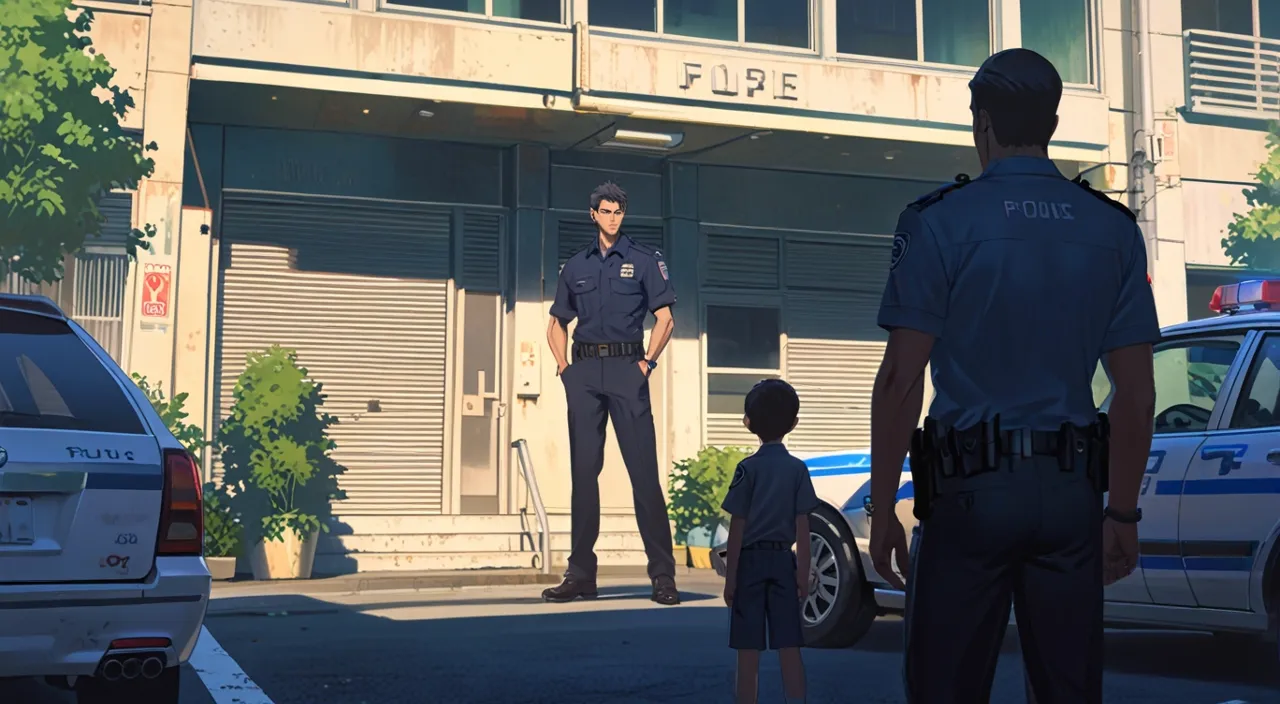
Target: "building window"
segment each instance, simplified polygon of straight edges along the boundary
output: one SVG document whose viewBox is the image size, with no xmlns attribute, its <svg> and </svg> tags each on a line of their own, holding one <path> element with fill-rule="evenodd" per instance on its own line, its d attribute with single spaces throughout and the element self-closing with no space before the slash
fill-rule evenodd
<svg viewBox="0 0 1280 704">
<path fill-rule="evenodd" d="M 1247 35 L 1253 35 L 1254 31 L 1252 0 L 1182 0 L 1183 29 L 1205 30 Z"/>
<path fill-rule="evenodd" d="M 837 52 L 851 54 L 964 66 L 977 66 L 991 54 L 990 8 L 988 0 L 920 0 L 918 13 L 916 0 L 836 0 Z"/>
<path fill-rule="evenodd" d="M 811 48 L 811 0 L 589 0 L 589 21 L 594 26 L 639 31 L 650 31 L 685 37 L 801 48 Z"/>
<path fill-rule="evenodd" d="M 557 23 L 562 23 L 561 0 L 383 0 L 390 4 L 428 9 L 470 13 L 497 17 Z"/>
<path fill-rule="evenodd" d="M 745 306 L 707 305 L 706 310 L 706 330 L 707 414 L 742 414 L 745 397 L 755 383 L 765 378 L 779 378 L 781 374 L 781 309 L 776 306 Z"/>
<path fill-rule="evenodd" d="M 1092 25 L 1089 15 L 1090 0 L 1022 0 L 1022 13 L 1021 17 L 1022 45 L 1043 55 L 1056 67 L 1064 83 L 1071 84 L 1089 84 L 1093 82 L 1091 69 Z"/>
</svg>

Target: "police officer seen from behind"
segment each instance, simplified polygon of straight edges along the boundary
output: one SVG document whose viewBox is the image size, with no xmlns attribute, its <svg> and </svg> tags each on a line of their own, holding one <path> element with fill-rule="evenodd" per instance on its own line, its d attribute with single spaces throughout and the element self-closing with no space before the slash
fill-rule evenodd
<svg viewBox="0 0 1280 704">
<path fill-rule="evenodd" d="M 965 177 L 909 205 L 899 217 L 878 323 L 890 333 L 872 400 L 871 557 L 878 573 L 901 589 L 894 562 L 908 579 L 904 676 L 909 701 L 919 704 L 987 703 L 1012 600 L 1031 687 L 1039 704 L 1102 702 L 1103 586 L 1130 575 L 1137 561 L 1138 490 L 1150 447 L 1154 398 L 1151 345 L 1160 337 L 1142 235 L 1131 211 L 1085 184 L 1064 178 L 1047 155 L 1063 84 L 1049 61 L 1027 49 L 1012 49 L 990 56 L 970 82 L 973 133 L 983 173 L 971 181 Z M 908 566 L 907 541 L 893 504 L 908 448 L 921 533 Z M 1115 383 L 1108 430 L 1093 401 L 1090 380 L 1104 354 Z M 921 410 L 924 370 L 931 361 L 935 396 L 923 429 L 913 434 Z"/>
<path fill-rule="evenodd" d="M 673 321 L 670 307 L 677 301 L 662 254 L 619 233 L 627 205 L 627 193 L 611 182 L 595 188 L 590 197 L 590 215 L 597 227 L 597 236 L 566 262 L 559 278 L 548 328 L 548 340 L 565 388 L 568 411 L 572 487 L 571 550 L 564 582 L 543 592 L 544 600 L 558 602 L 597 597 L 595 548 L 600 522 L 599 477 L 604 461 L 606 419 L 610 417 L 632 486 L 638 525 L 648 559 L 648 572 L 653 584 L 652 600 L 663 605 L 678 605 L 671 528 L 659 478 L 654 424 L 647 381 L 672 333 Z M 646 352 L 644 345 L 644 319 L 652 311 L 656 319 Z M 567 324 L 576 318 L 571 362 L 566 358 Z"/>
<path fill-rule="evenodd" d="M 762 441 L 759 450 L 738 464 L 722 507 L 731 517 L 727 547 L 724 598 L 731 610 L 729 646 L 737 651 L 736 701 L 740 704 L 754 704 L 757 699 L 759 657 L 766 646 L 778 650 L 787 704 L 805 701 L 805 676 L 800 650 L 804 643 L 801 615 L 802 604 L 809 594 L 811 569 L 808 516 L 819 504 L 806 465 L 787 451 L 781 440 L 796 427 L 800 401 L 794 389 L 783 380 L 771 379 L 757 383 L 744 399 L 744 425 Z"/>
</svg>

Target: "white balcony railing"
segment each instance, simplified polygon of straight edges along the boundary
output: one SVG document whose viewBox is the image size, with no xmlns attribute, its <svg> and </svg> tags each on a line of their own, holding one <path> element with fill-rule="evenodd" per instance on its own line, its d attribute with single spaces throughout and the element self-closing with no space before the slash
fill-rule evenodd
<svg viewBox="0 0 1280 704">
<path fill-rule="evenodd" d="M 1184 47 L 1187 107 L 1192 113 L 1252 119 L 1280 119 L 1280 41 L 1261 37 L 1202 30 L 1189 30 L 1184 33 Z"/>
</svg>

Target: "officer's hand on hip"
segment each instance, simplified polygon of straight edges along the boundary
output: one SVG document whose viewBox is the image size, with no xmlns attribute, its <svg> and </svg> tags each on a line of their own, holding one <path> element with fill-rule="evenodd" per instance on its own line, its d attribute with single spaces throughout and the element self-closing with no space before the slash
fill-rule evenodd
<svg viewBox="0 0 1280 704">
<path fill-rule="evenodd" d="M 637 362 L 637 363 L 642 373 L 646 378 L 650 375 L 651 371 L 649 364 L 644 360 Z"/>
<path fill-rule="evenodd" d="M 561 376 L 568 367 L 569 363 L 567 361 L 563 363 L 558 363 L 557 376 Z"/>
<path fill-rule="evenodd" d="M 894 588 L 905 592 L 905 583 L 893 570 L 895 562 L 902 575 L 908 575 L 909 569 L 908 544 L 904 528 L 892 508 L 873 513 L 871 528 L 870 553 L 876 572 Z"/>
<path fill-rule="evenodd" d="M 1122 523 L 1105 517 L 1103 527 L 1103 559 L 1104 585 L 1109 585 L 1128 577 L 1137 566 L 1139 549 L 1136 523 Z"/>
</svg>

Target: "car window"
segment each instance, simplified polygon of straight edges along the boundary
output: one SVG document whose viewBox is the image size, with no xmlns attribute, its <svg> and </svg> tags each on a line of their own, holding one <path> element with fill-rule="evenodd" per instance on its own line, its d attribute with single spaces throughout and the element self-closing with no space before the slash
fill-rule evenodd
<svg viewBox="0 0 1280 704">
<path fill-rule="evenodd" d="M 1280 405 L 1280 336 L 1268 335 L 1259 347 L 1232 416 L 1229 428 L 1259 428 L 1280 426 L 1280 416 L 1277 412 Z"/>
<path fill-rule="evenodd" d="M 1154 424 L 1155 434 L 1205 431 L 1229 370 L 1241 346 L 1242 337 L 1207 340 L 1173 341 L 1156 346 L 1153 362 L 1156 398 Z"/>
<path fill-rule="evenodd" d="M 26 313 L 0 310 L 0 427 L 46 428 L 134 434 L 144 434 L 143 426 L 133 407 L 108 370 L 65 322 Z"/>
</svg>

